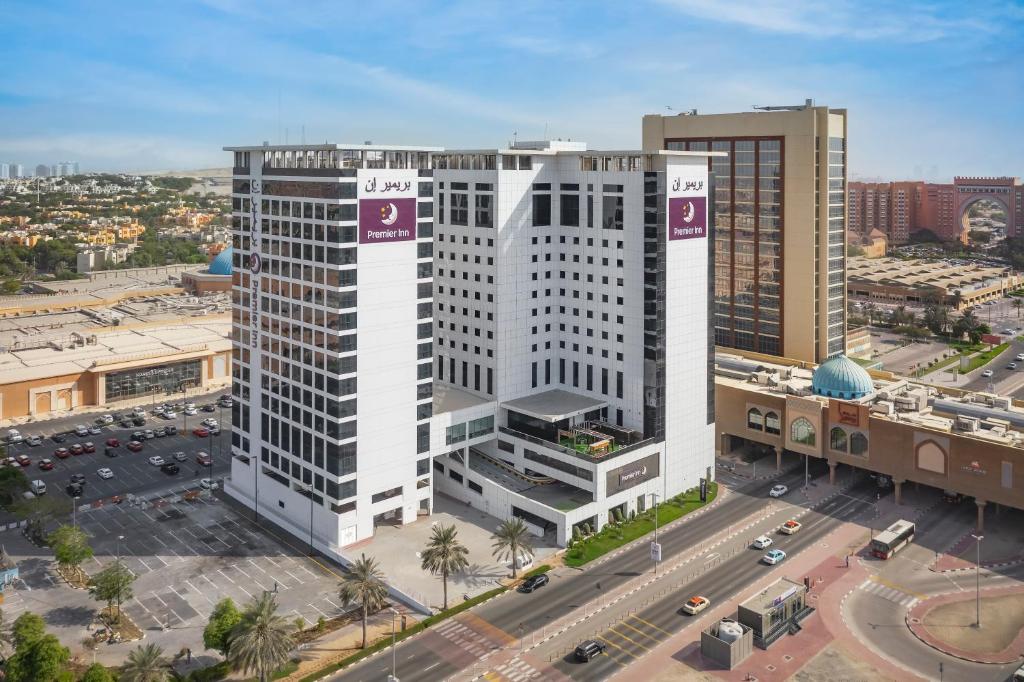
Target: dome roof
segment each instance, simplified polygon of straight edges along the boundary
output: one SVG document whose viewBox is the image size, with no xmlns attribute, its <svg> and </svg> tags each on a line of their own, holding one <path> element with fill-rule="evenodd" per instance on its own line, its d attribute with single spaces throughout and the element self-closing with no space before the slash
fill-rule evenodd
<svg viewBox="0 0 1024 682">
<path fill-rule="evenodd" d="M 812 386 L 814 393 L 821 396 L 845 399 L 855 399 L 863 397 L 874 392 L 873 382 L 867 371 L 859 365 L 844 355 L 839 355 L 829 359 L 818 367 L 813 373 Z"/>
<path fill-rule="evenodd" d="M 228 247 L 217 255 L 210 264 L 209 269 L 209 274 L 220 275 L 232 275 L 232 265 L 233 247 Z"/>
</svg>

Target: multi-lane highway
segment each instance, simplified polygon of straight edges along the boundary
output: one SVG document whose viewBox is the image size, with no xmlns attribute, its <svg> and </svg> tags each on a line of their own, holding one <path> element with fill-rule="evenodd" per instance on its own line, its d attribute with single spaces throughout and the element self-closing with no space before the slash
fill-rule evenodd
<svg viewBox="0 0 1024 682">
<path fill-rule="evenodd" d="M 548 586 L 532 594 L 509 593 L 473 610 L 471 619 L 479 636 L 475 639 L 486 648 L 508 643 L 519 637 L 531 634 L 558 620 L 604 593 L 610 592 L 652 569 L 647 543 L 641 543 L 629 550 L 585 569 L 556 576 Z M 802 483 L 804 475 L 802 469 L 770 482 L 755 482 L 731 491 L 712 511 L 677 526 L 659 536 L 665 563 L 694 550 L 703 541 L 734 524 L 744 521 L 765 508 L 769 488 L 780 481 L 793 489 Z M 446 678 L 476 663 L 480 659 L 470 651 L 460 651 L 432 628 L 423 634 L 398 645 L 395 657 L 397 662 L 396 676 L 404 682 L 425 682 Z M 378 681 L 391 673 L 391 656 L 366 660 L 335 675 L 331 680 Z M 820 476 L 824 471 L 812 467 L 812 477 Z"/>
</svg>

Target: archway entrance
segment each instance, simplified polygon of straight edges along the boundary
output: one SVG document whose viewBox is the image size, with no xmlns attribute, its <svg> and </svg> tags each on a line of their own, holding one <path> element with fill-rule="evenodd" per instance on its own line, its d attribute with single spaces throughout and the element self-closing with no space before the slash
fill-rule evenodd
<svg viewBox="0 0 1024 682">
<path fill-rule="evenodd" d="M 968 244 L 973 222 L 981 227 L 983 222 L 990 233 L 997 220 L 1002 224 L 998 231 L 1001 237 L 1016 236 L 1018 227 L 1015 223 L 1015 201 L 1019 188 L 1017 179 L 1012 177 L 993 177 L 989 178 L 958 177 L 954 178 L 955 197 L 955 227 L 960 229 L 959 240 Z"/>
<path fill-rule="evenodd" d="M 961 217 L 961 224 L 962 234 L 966 235 L 968 243 L 984 248 L 995 244 L 1006 238 L 1007 234 L 1008 207 L 999 200 L 988 198 L 978 198 L 964 205 Z"/>
</svg>

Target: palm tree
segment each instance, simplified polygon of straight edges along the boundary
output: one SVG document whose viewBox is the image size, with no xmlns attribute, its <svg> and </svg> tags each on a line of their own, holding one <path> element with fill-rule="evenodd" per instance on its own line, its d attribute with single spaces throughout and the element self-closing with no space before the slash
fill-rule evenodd
<svg viewBox="0 0 1024 682">
<path fill-rule="evenodd" d="M 521 518 L 515 516 L 510 520 L 502 521 L 498 528 L 491 538 L 494 542 L 492 555 L 502 561 L 511 555 L 512 563 L 512 579 L 517 578 L 517 562 L 520 557 L 533 557 L 533 549 L 530 543 L 528 528 Z"/>
<path fill-rule="evenodd" d="M 1024 308 L 1024 300 L 1018 297 L 1015 297 L 1012 302 L 1011 305 L 1016 309 L 1017 313 L 1018 319 L 1020 319 L 1021 313 L 1021 309 Z"/>
<path fill-rule="evenodd" d="M 122 668 L 121 674 L 118 679 L 124 682 L 164 682 L 168 679 L 170 671 L 167 661 L 163 657 L 163 650 L 155 644 L 150 643 L 145 645 L 140 645 L 130 652 Z"/>
<path fill-rule="evenodd" d="M 443 609 L 447 610 L 448 606 L 447 593 L 447 580 L 450 574 L 460 572 L 468 566 L 468 549 L 457 540 L 457 530 L 453 523 L 449 526 L 438 525 L 433 527 L 431 537 L 426 549 L 422 554 L 421 568 L 430 572 L 434 575 L 440 573 L 442 577 L 444 594 Z"/>
<path fill-rule="evenodd" d="M 234 670 L 240 670 L 245 674 L 256 673 L 260 682 L 266 682 L 280 668 L 285 664 L 294 645 L 292 633 L 293 625 L 285 618 L 276 613 L 278 607 L 274 594 L 265 591 L 245 608 L 241 619 L 228 636 L 228 659 Z"/>
<path fill-rule="evenodd" d="M 369 613 L 382 609 L 387 599 L 388 590 L 384 580 L 384 576 L 375 559 L 361 554 L 361 558 L 354 562 L 345 575 L 339 589 L 339 595 L 345 606 L 354 603 L 359 604 L 361 609 L 362 631 L 362 649 L 367 646 L 366 624 Z"/>
</svg>

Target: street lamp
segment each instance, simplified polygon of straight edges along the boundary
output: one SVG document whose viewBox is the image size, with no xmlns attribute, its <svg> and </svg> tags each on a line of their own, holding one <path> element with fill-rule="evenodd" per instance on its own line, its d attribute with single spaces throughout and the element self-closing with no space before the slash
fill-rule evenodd
<svg viewBox="0 0 1024 682">
<path fill-rule="evenodd" d="M 981 625 L 980 614 L 980 546 L 984 536 L 972 533 L 972 538 L 976 539 L 976 621 L 974 626 L 980 629 Z"/>
<path fill-rule="evenodd" d="M 392 670 L 391 674 L 388 678 L 389 682 L 400 682 L 396 675 L 396 651 L 395 647 L 396 641 L 395 616 L 398 615 L 396 610 L 392 607 L 388 607 L 392 615 L 392 641 L 391 645 L 392 653 Z"/>
<path fill-rule="evenodd" d="M 117 535 L 117 563 L 120 564 L 121 562 L 121 542 L 125 539 L 125 535 Z"/>
<path fill-rule="evenodd" d="M 659 496 L 657 493 L 651 493 L 654 504 L 653 508 L 654 516 L 654 545 L 658 547 L 657 553 L 654 558 L 655 561 L 654 572 L 657 576 L 658 565 L 660 556 L 660 546 L 658 546 L 658 519 L 657 503 Z M 652 546 L 652 554 L 655 550 Z"/>
</svg>

